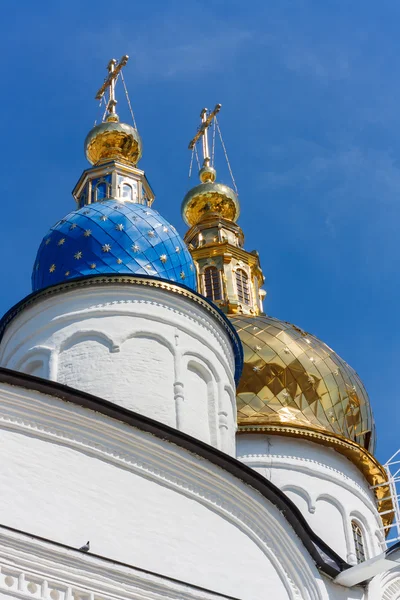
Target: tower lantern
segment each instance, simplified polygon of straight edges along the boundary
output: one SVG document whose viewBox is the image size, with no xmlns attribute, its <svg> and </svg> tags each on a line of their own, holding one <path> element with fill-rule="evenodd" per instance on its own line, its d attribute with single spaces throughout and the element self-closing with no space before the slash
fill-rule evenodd
<svg viewBox="0 0 400 600">
<path fill-rule="evenodd" d="M 190 228 L 185 237 L 197 267 L 199 291 L 212 300 L 226 313 L 256 315 L 263 313 L 262 300 L 266 293 L 261 288 L 264 281 L 257 253 L 243 250 L 244 237 L 242 230 L 236 222 L 240 213 L 239 195 L 230 187 L 216 181 L 216 171 L 211 161 L 208 139 L 208 129 L 221 109 L 221 104 L 217 104 L 211 113 L 204 107 L 200 114 L 201 122 L 198 131 L 189 144 L 189 149 L 194 151 L 197 143 L 202 140 L 203 163 L 199 172 L 200 184 L 190 190 L 186 195 L 182 204 L 183 218 Z"/>
</svg>

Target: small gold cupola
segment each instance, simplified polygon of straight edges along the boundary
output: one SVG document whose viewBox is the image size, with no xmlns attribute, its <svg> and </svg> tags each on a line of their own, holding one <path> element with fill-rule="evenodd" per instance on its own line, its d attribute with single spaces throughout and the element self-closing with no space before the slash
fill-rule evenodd
<svg viewBox="0 0 400 600">
<path fill-rule="evenodd" d="M 142 143 L 136 124 L 125 83 L 122 71 L 128 61 L 129 56 L 125 55 L 118 61 L 114 59 L 110 60 L 107 67 L 108 75 L 94 98 L 105 104 L 105 109 L 102 122 L 91 129 L 86 138 L 84 145 L 86 157 L 92 166 L 83 172 L 72 193 L 79 208 L 85 205 L 110 199 L 125 202 L 137 203 L 151 206 L 154 199 L 154 194 L 143 170 L 138 168 L 137 164 L 142 155 Z M 116 111 L 115 87 L 118 79 L 122 80 L 133 123 L 133 125 L 121 122 Z M 104 99 L 108 90 L 108 102 Z"/>
<path fill-rule="evenodd" d="M 113 160 L 118 160 L 136 166 L 142 155 L 142 141 L 136 128 L 128 124 L 120 122 L 118 114 L 116 113 L 115 84 L 120 74 L 122 78 L 122 69 L 127 63 L 129 57 L 125 54 L 119 62 L 115 59 L 110 60 L 108 67 L 108 76 L 96 94 L 96 100 L 102 101 L 108 88 L 109 91 L 109 97 L 103 122 L 93 128 L 86 137 L 85 144 L 85 153 L 88 160 L 92 165 L 96 165 Z"/>
<path fill-rule="evenodd" d="M 238 314 L 257 315 L 263 312 L 262 303 L 265 293 L 261 288 L 264 282 L 257 251 L 249 252 L 243 249 L 244 236 L 241 228 L 237 223 L 240 213 L 240 205 L 237 192 L 227 185 L 216 181 L 216 171 L 211 161 L 208 138 L 208 129 L 212 125 L 220 131 L 216 117 L 222 107 L 218 103 L 211 113 L 205 107 L 200 114 L 201 121 L 199 129 L 189 145 L 189 149 L 196 153 L 196 143 L 202 139 L 203 163 L 199 172 L 200 184 L 188 191 L 183 200 L 182 207 L 183 219 L 190 228 L 184 238 L 191 252 L 198 271 L 198 288 L 201 293 L 215 302 L 226 314 Z"/>
</svg>

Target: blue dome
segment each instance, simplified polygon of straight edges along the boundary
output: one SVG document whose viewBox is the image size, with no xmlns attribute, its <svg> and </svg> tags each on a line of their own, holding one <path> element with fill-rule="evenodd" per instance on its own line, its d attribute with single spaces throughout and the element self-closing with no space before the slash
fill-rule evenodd
<svg viewBox="0 0 400 600">
<path fill-rule="evenodd" d="M 72 212 L 50 229 L 39 247 L 32 275 L 32 286 L 34 291 L 79 277 L 106 274 L 146 275 L 181 283 L 196 291 L 196 281 L 195 268 L 190 254 L 185 244 L 173 226 L 167 222 L 155 210 L 139 204 L 118 202 L 114 200 L 107 200 L 91 204 Z"/>
</svg>

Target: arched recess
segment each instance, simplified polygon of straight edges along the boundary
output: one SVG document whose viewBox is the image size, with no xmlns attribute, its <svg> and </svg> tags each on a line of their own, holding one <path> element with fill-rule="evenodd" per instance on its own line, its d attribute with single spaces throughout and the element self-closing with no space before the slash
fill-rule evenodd
<svg viewBox="0 0 400 600">
<path fill-rule="evenodd" d="M 208 365 L 201 359 L 189 355 L 185 355 L 182 367 L 182 375 L 184 391 L 184 402 L 180 404 L 180 413 L 179 418 L 180 428 L 185 432 L 211 445 L 218 446 L 217 425 L 217 382 L 215 379 L 215 371 L 210 369 Z"/>
<path fill-rule="evenodd" d="M 95 201 L 98 202 L 105 199 L 109 196 L 109 185 L 107 181 L 103 179 L 96 184 L 95 189 Z"/>
<path fill-rule="evenodd" d="M 358 525 L 361 530 L 364 545 L 365 553 L 365 559 L 372 558 L 374 555 L 379 553 L 374 546 L 374 537 L 369 524 L 367 520 L 363 514 L 355 510 L 350 512 L 349 519 L 351 525 L 354 521 Z M 352 539 L 352 550 L 354 553 L 354 539 Z"/>
<path fill-rule="evenodd" d="M 116 339 L 117 344 L 120 347 L 126 342 L 131 339 L 136 338 L 143 338 L 152 339 L 157 342 L 166 347 L 171 353 L 175 358 L 176 354 L 176 349 L 172 342 L 161 334 L 152 331 L 144 330 L 135 330 L 137 331 L 130 332 Z"/>
<path fill-rule="evenodd" d="M 104 346 L 111 352 L 116 352 L 119 350 L 119 346 L 114 342 L 112 338 L 105 333 L 101 331 L 90 329 L 76 331 L 68 336 L 60 343 L 59 352 L 60 353 L 69 349 L 73 346 L 83 341 L 91 341 L 96 342 Z"/>
<path fill-rule="evenodd" d="M 281 488 L 284 493 L 288 495 L 289 497 L 299 509 L 306 518 L 307 516 L 307 512 L 312 514 L 315 513 L 315 505 L 312 500 L 311 495 L 303 488 L 299 486 L 293 485 L 285 485 Z"/>
<path fill-rule="evenodd" d="M 131 332 L 116 343 L 107 335 L 102 332 L 80 331 L 64 341 L 59 357 L 59 381 L 111 401 L 128 409 L 152 418 L 176 428 L 176 414 L 173 394 L 175 362 L 170 343 L 161 336 L 147 331 Z"/>
<path fill-rule="evenodd" d="M 314 528 L 317 534 L 337 552 L 342 558 L 347 559 L 353 547 L 348 516 L 341 502 L 336 498 L 328 494 L 321 494 L 316 498 L 315 505 L 315 517 L 313 520 Z"/>
<path fill-rule="evenodd" d="M 19 360 L 15 367 L 9 366 L 9 368 L 15 368 L 15 370 L 31 375 L 47 379 L 51 379 L 50 368 L 51 348 L 38 347 L 32 349 Z"/>
</svg>

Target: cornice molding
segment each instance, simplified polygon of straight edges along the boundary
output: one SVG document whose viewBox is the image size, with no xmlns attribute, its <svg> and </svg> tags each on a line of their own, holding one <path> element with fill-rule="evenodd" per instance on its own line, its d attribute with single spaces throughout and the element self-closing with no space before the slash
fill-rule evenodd
<svg viewBox="0 0 400 600">
<path fill-rule="evenodd" d="M 289 539 L 281 526 L 249 488 L 244 492 L 241 488 L 243 483 L 252 488 L 277 507 L 297 534 L 319 568 L 331 577 L 347 566 L 311 529 L 300 512 L 284 493 L 262 476 L 239 461 L 194 438 L 160 423 L 122 408 L 104 400 L 59 384 L 0 368 L 0 382 L 28 390 L 46 394 L 96 412 L 83 420 L 81 407 L 78 418 L 80 435 L 79 443 L 74 439 L 76 423 L 71 434 L 71 407 L 63 417 L 58 401 L 57 406 L 47 405 L 51 426 L 40 424 L 42 408 L 35 408 L 32 398 L 12 388 L 4 392 L 2 423 L 7 428 L 35 431 L 35 435 L 59 439 L 61 443 L 67 443 L 82 448 L 82 444 L 87 445 L 87 451 L 106 456 L 110 462 L 118 462 L 157 478 L 162 477 L 164 486 L 166 481 L 182 493 L 188 494 L 205 503 L 245 529 L 255 542 L 262 547 L 272 561 L 277 560 L 291 575 L 287 575 L 287 580 L 297 581 L 296 589 L 304 588 L 314 590 L 309 598 L 319 599 L 319 593 L 315 585 L 315 577 L 299 549 L 295 553 L 293 543 L 286 547 Z M 103 417 L 110 417 L 142 432 L 153 434 L 154 438 L 148 438 L 144 447 L 143 434 L 135 436 L 135 444 L 125 439 L 123 451 L 120 447 L 120 435 L 114 431 L 105 436 L 103 427 L 116 428 Z M 190 454 L 186 455 L 186 472 L 175 445 L 201 457 L 201 470 L 194 463 L 199 459 Z M 216 477 L 215 470 L 208 470 L 205 460 L 222 469 L 221 476 Z M 103 446 L 105 437 L 113 443 L 112 447 Z M 298 597 L 297 592 L 291 587 L 291 597 Z M 170 455 L 166 461 L 166 450 Z M 90 439 L 86 439 L 90 429 Z M 307 586 L 303 580 L 305 576 L 307 580 Z M 165 440 L 171 443 L 166 447 Z M 93 447 L 93 441 L 98 438 Z M 139 457 L 140 452 L 145 456 Z"/>
<path fill-rule="evenodd" d="M 187 583 L 129 565 L 124 564 L 93 554 L 83 554 L 75 549 L 61 544 L 9 528 L 0 525 L 0 591 L 22 600 L 36 598 L 43 600 L 63 600 L 71 599 L 89 600 L 94 597 L 99 600 L 133 600 L 140 599 L 163 600 L 174 597 L 184 600 L 238 600 L 232 597 Z"/>
<path fill-rule="evenodd" d="M 317 473 L 319 478 L 338 484 L 338 480 L 340 480 L 340 485 L 345 488 L 360 499 L 371 512 L 376 513 L 376 506 L 363 488 L 354 480 L 341 471 L 322 462 L 314 459 L 286 454 L 246 454 L 239 455 L 237 458 L 253 468 L 268 468 L 272 466 L 279 469 L 287 469 L 290 463 L 296 471 L 313 476 Z M 268 459 L 268 466 L 264 463 Z M 381 523 L 377 521 L 379 528 Z M 260 459 L 265 459 L 262 463 Z"/>
<path fill-rule="evenodd" d="M 82 288 L 93 288 L 111 284 L 118 285 L 146 286 L 168 292 L 190 300 L 201 307 L 222 326 L 231 341 L 235 358 L 235 382 L 239 381 L 243 365 L 243 350 L 241 342 L 236 330 L 230 321 L 214 303 L 183 285 L 147 276 L 139 276 L 115 275 L 111 276 L 94 276 L 77 278 L 70 281 L 49 287 L 29 295 L 18 303 L 7 312 L 0 321 L 0 342 L 7 327 L 13 319 L 25 309 L 41 300 L 61 294 L 65 292 Z"/>
<path fill-rule="evenodd" d="M 371 486 L 387 483 L 388 479 L 384 467 L 378 462 L 374 456 L 356 442 L 334 433 L 319 431 L 302 426 L 287 426 L 279 424 L 272 424 L 244 425 L 239 424 L 238 430 L 238 434 L 243 433 L 266 434 L 286 436 L 297 438 L 304 438 L 315 443 L 321 444 L 332 448 L 352 462 L 361 472 Z M 391 495 L 389 486 L 382 485 L 373 490 L 376 498 L 379 512 L 383 512 L 388 511 L 393 508 L 392 501 L 387 497 Z M 387 514 L 383 515 L 382 520 L 384 525 L 389 525 L 393 519 L 393 513 L 388 512 Z"/>
</svg>

